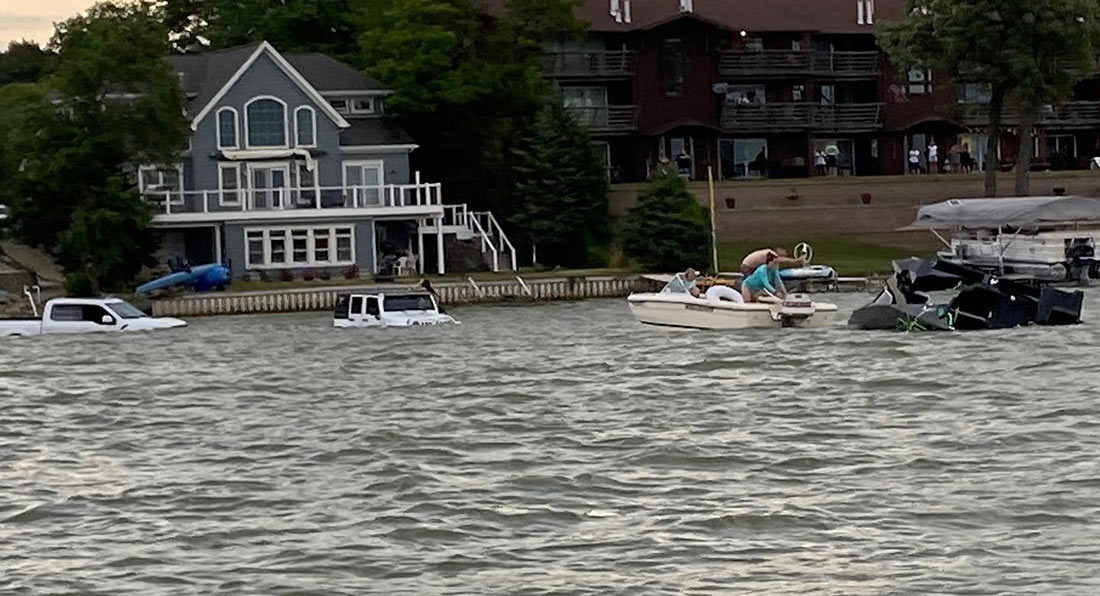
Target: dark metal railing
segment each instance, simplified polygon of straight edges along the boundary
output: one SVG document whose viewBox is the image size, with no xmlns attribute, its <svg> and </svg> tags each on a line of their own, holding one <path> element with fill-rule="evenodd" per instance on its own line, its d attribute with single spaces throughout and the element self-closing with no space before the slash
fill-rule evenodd
<svg viewBox="0 0 1100 596">
<path fill-rule="evenodd" d="M 635 55 L 633 51 L 627 50 L 619 51 L 572 51 L 550 52 L 543 55 L 543 70 L 549 76 L 559 78 L 568 78 L 572 77 L 581 78 L 604 78 L 627 77 L 634 75 L 635 65 Z"/>
<path fill-rule="evenodd" d="M 755 78 L 766 77 L 807 76 L 827 76 L 835 78 L 856 78 L 873 77 L 878 74 L 880 66 L 880 53 L 876 51 L 840 51 L 834 52 L 798 50 L 773 50 L 751 51 L 731 50 L 721 52 L 719 67 L 719 75 L 726 77 L 750 76 Z"/>
<path fill-rule="evenodd" d="M 857 132 L 878 130 L 882 125 L 882 103 L 860 103 L 825 105 L 809 103 L 771 103 L 769 104 L 745 105 L 727 104 L 723 109 L 721 125 L 724 130 L 734 132 L 804 131 L 825 132 Z"/>
<path fill-rule="evenodd" d="M 1045 106 L 1039 109 L 1035 119 L 1036 124 L 1051 127 L 1071 128 L 1100 126 L 1100 101 L 1071 101 L 1059 106 Z M 984 103 L 961 103 L 960 107 L 962 124 L 966 126 L 985 126 L 989 124 L 989 105 Z M 1016 105 L 1007 105 L 1002 112 L 1002 125 L 1017 125 L 1019 121 L 1019 111 Z"/>
<path fill-rule="evenodd" d="M 589 128 L 592 132 L 603 133 L 625 133 L 635 131 L 638 126 L 638 106 L 625 106 L 575 107 L 567 107 L 566 111 L 580 124 Z"/>
</svg>

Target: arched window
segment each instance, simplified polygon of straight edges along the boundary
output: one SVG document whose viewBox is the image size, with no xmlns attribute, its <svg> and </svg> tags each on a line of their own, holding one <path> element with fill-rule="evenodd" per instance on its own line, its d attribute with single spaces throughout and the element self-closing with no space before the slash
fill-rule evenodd
<svg viewBox="0 0 1100 596">
<path fill-rule="evenodd" d="M 219 149 L 224 148 L 238 148 L 238 126 L 237 113 L 235 109 L 230 107 L 222 107 L 217 112 L 217 146 Z"/>
<path fill-rule="evenodd" d="M 311 107 L 303 106 L 295 110 L 296 145 L 303 147 L 311 147 L 316 145 L 316 125 L 315 112 Z"/>
<path fill-rule="evenodd" d="M 247 140 L 250 147 L 287 146 L 287 135 L 286 108 L 284 103 L 276 98 L 264 97 L 251 100 L 246 107 Z"/>
</svg>

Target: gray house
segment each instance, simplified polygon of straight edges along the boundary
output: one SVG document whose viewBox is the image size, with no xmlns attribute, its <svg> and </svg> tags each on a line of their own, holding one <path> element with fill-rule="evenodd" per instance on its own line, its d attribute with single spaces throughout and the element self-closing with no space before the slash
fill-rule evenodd
<svg viewBox="0 0 1100 596">
<path fill-rule="evenodd" d="M 321 54 L 282 54 L 265 42 L 208 53 L 166 57 L 185 89 L 191 134 L 188 147 L 176 164 L 142 166 L 137 174 L 140 190 L 154 205 L 153 225 L 165 233 L 160 257 L 166 261 L 185 259 L 193 264 L 223 262 L 237 278 L 246 274 L 267 276 L 306 272 L 340 274 L 357 268 L 362 276 L 400 267 L 402 273 L 445 272 L 445 248 L 462 241 L 479 247 L 490 269 L 515 268 L 514 251 L 492 213 L 467 211 L 465 205 L 444 205 L 441 185 L 420 180 L 419 174 L 410 172 L 409 155 L 417 145 L 384 108 L 389 93 L 377 81 L 350 66 Z"/>
</svg>

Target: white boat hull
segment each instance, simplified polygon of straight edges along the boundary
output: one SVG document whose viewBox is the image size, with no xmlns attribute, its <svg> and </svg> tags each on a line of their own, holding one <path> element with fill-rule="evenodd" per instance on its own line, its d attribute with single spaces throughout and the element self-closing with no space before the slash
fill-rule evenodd
<svg viewBox="0 0 1100 596">
<path fill-rule="evenodd" d="M 778 303 L 750 303 L 716 302 L 685 295 L 662 293 L 630 294 L 628 300 L 632 313 L 639 322 L 650 325 L 696 329 L 719 330 L 777 328 L 786 327 L 815 328 L 831 326 L 836 322 L 837 308 L 834 304 L 816 302 L 810 311 L 798 316 L 787 316 L 782 313 L 784 306 Z"/>
</svg>

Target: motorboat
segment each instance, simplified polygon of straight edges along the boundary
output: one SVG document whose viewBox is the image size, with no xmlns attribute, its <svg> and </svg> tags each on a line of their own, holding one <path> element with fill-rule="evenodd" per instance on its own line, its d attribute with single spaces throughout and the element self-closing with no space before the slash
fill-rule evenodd
<svg viewBox="0 0 1100 596">
<path fill-rule="evenodd" d="M 401 327 L 446 324 L 459 324 L 454 318 L 441 312 L 435 296 L 427 292 L 381 292 L 366 294 L 347 294 L 338 296 L 334 310 L 333 326 L 339 328 L 368 327 Z"/>
<path fill-rule="evenodd" d="M 1066 291 L 1033 281 L 1010 280 L 978 269 L 944 260 L 929 261 L 913 258 L 893 262 L 895 274 L 885 281 L 883 289 L 871 303 L 855 311 L 848 322 L 851 327 L 868 330 L 934 331 L 1001 329 L 1032 325 L 1068 325 L 1080 323 L 1084 295 L 1080 290 Z M 958 294 L 948 302 L 935 303 L 928 293 L 956 289 Z"/>
<path fill-rule="evenodd" d="M 971 267 L 1005 277 L 1049 281 L 1068 281 L 1086 283 L 1091 279 L 1100 279 L 1100 262 L 1096 254 L 1096 241 L 1100 236 L 1100 198 L 1068 196 L 954 199 L 919 208 L 916 220 L 905 229 L 926 229 L 936 235 L 946 247 L 936 255 L 940 260 Z M 951 230 L 951 238 L 945 238 L 936 230 Z"/>
<path fill-rule="evenodd" d="M 659 293 L 633 293 L 627 299 L 632 313 L 640 323 L 656 326 L 712 330 L 800 327 L 824 327 L 832 325 L 836 321 L 837 305 L 828 303 L 815 302 L 803 294 L 790 294 L 785 299 L 766 302 L 745 303 L 725 300 L 711 300 L 693 296 L 690 290 L 691 284 L 685 280 L 683 274 L 676 274 Z"/>
</svg>

